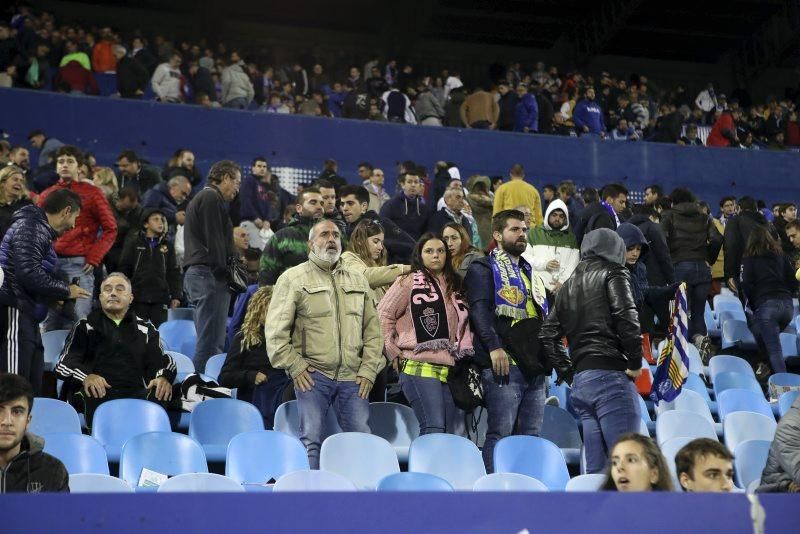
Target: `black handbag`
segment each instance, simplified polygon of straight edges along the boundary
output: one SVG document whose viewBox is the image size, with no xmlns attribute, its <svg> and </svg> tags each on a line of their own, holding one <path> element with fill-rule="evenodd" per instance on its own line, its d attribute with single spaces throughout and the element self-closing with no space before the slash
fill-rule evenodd
<svg viewBox="0 0 800 534">
<path fill-rule="evenodd" d="M 546 364 L 541 360 L 544 356 L 538 336 L 542 323 L 541 318 L 535 317 L 521 320 L 511 327 L 506 337 L 507 351 L 514 360 L 525 378 L 531 380 L 542 374 L 546 374 Z"/>
<path fill-rule="evenodd" d="M 228 260 L 226 277 L 229 290 L 235 293 L 242 293 L 247 290 L 248 282 L 248 274 L 246 265 L 238 256 L 231 256 Z"/>
<path fill-rule="evenodd" d="M 447 383 L 456 406 L 465 411 L 469 412 L 484 404 L 484 396 L 481 379 L 481 368 L 469 357 L 464 357 L 457 361 L 448 371 Z"/>
</svg>

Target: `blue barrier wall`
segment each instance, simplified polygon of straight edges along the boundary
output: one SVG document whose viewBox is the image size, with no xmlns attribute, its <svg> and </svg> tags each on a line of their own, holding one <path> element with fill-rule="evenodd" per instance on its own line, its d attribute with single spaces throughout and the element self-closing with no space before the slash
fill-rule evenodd
<svg viewBox="0 0 800 534">
<path fill-rule="evenodd" d="M 201 169 L 207 169 L 211 162 L 227 157 L 248 164 L 256 154 L 264 154 L 273 166 L 287 166 L 321 170 L 322 160 L 332 157 L 339 162 L 339 173 L 355 182 L 357 163 L 366 160 L 387 170 L 387 188 L 393 190 L 396 163 L 409 158 L 431 168 L 437 159 L 457 162 L 463 178 L 475 173 L 505 175 L 512 164 L 519 162 L 525 166 L 528 179 L 537 186 L 571 177 L 580 186 L 596 186 L 618 180 L 637 192 L 656 181 L 668 189 L 684 184 L 715 206 L 720 196 L 749 194 L 770 201 L 800 198 L 800 153 L 688 147 L 642 142 L 616 142 L 587 139 L 427 127 L 226 110 L 96 97 L 80 97 L 31 91 L 0 89 L 0 127 L 10 134 L 12 143 L 25 142 L 26 133 L 40 127 L 51 135 L 94 152 L 101 164 L 111 164 L 122 148 L 131 148 L 161 167 L 177 147 L 189 147 L 195 152 Z"/>
</svg>

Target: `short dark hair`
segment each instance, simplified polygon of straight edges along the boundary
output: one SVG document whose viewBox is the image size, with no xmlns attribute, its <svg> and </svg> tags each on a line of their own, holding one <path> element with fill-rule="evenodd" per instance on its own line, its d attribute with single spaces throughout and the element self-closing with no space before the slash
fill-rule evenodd
<svg viewBox="0 0 800 534">
<path fill-rule="evenodd" d="M 319 189 L 323 188 L 330 189 L 335 189 L 335 185 L 330 181 L 326 179 L 319 179 L 315 181 L 314 185 Z"/>
<path fill-rule="evenodd" d="M 41 135 L 46 137 L 46 134 L 40 129 L 36 129 L 27 134 L 27 139 L 30 140 L 36 136 Z"/>
<path fill-rule="evenodd" d="M 255 163 L 260 162 L 264 162 L 268 167 L 268 163 L 265 157 L 261 156 L 256 156 L 253 160 L 252 164 L 254 165 Z"/>
<path fill-rule="evenodd" d="M 722 208 L 725 203 L 731 201 L 735 202 L 736 204 L 736 199 L 734 196 L 728 195 L 730 196 L 725 196 L 721 199 L 719 203 L 719 207 Z"/>
<path fill-rule="evenodd" d="M 680 478 L 681 473 L 686 473 L 691 479 L 693 469 L 696 461 L 699 457 L 710 456 L 714 456 L 726 460 L 733 461 L 735 456 L 722 444 L 716 440 L 705 438 L 698 438 L 688 443 L 677 452 L 675 456 L 676 475 Z"/>
<path fill-rule="evenodd" d="M 411 176 L 415 176 L 419 177 L 418 170 L 417 172 L 416 168 L 411 168 L 413 169 L 409 169 L 405 172 L 400 174 L 397 180 L 399 184 L 404 184 L 406 179 L 409 175 Z"/>
<path fill-rule="evenodd" d="M 513 209 L 507 209 L 499 212 L 492 217 L 492 232 L 498 232 L 502 233 L 506 226 L 508 220 L 515 219 L 523 221 L 525 220 L 525 216 L 521 211 Z"/>
<path fill-rule="evenodd" d="M 512 166 L 509 173 L 514 176 L 524 176 L 524 168 L 521 164 L 517 163 Z"/>
<path fill-rule="evenodd" d="M 782 216 L 789 208 L 795 207 L 796 209 L 796 204 L 792 203 L 784 203 L 780 205 L 779 212 Z"/>
<path fill-rule="evenodd" d="M 237 172 L 241 174 L 241 169 L 238 164 L 230 160 L 222 160 L 213 164 L 208 174 L 208 182 L 217 184 L 222 182 L 225 176 L 228 176 L 234 178 Z"/>
<path fill-rule="evenodd" d="M 369 204 L 370 199 L 369 197 L 369 193 L 365 187 L 361 186 L 348 184 L 340 188 L 338 194 L 339 200 L 347 196 L 354 195 L 359 204 L 363 204 L 364 203 Z"/>
<path fill-rule="evenodd" d="M 659 208 L 663 211 L 663 210 L 667 210 L 671 209 L 673 205 L 673 200 L 669 197 L 659 197 L 654 204 L 654 207 Z"/>
<path fill-rule="evenodd" d="M 670 199 L 673 205 L 690 202 L 695 202 L 696 198 L 690 190 L 686 188 L 677 188 L 672 191 L 670 195 Z"/>
<path fill-rule="evenodd" d="M 59 189 L 49 194 L 45 199 L 42 205 L 43 208 L 47 214 L 55 215 L 70 206 L 74 212 L 81 209 L 81 198 L 75 193 L 68 189 Z"/>
<path fill-rule="evenodd" d="M 607 198 L 616 198 L 623 194 L 627 196 L 629 191 L 625 187 L 620 184 L 613 183 L 607 185 L 603 187 L 601 196 L 604 201 Z"/>
<path fill-rule="evenodd" d="M 124 150 L 117 157 L 116 162 L 124 158 L 125 159 L 132 163 L 137 163 L 141 161 L 139 157 L 134 150 Z"/>
<path fill-rule="evenodd" d="M 127 186 L 121 189 L 120 189 L 116 196 L 119 198 L 126 198 L 139 201 L 140 200 L 138 189 L 132 186 Z"/>
<path fill-rule="evenodd" d="M 304 202 L 304 197 L 309 194 L 313 193 L 317 194 L 321 194 L 319 189 L 315 186 L 311 186 L 304 189 L 299 193 L 296 198 L 295 205 L 302 205 Z"/>
<path fill-rule="evenodd" d="M 796 219 L 787 223 L 785 227 L 785 231 L 791 228 L 800 231 L 800 220 Z"/>
<path fill-rule="evenodd" d="M 555 185 L 553 184 L 545 184 L 542 189 L 545 190 L 549 190 L 556 194 L 557 190 L 557 189 Z"/>
<path fill-rule="evenodd" d="M 662 187 L 660 185 L 654 184 L 646 187 L 645 190 L 650 189 L 652 193 L 654 193 L 659 197 L 660 197 L 664 196 L 664 192 Z"/>
<path fill-rule="evenodd" d="M 33 389 L 29 381 L 20 375 L 11 373 L 0 373 L 0 405 L 21 397 L 26 398 L 28 403 L 28 414 L 31 412 L 34 400 L 34 394 Z"/>
<path fill-rule="evenodd" d="M 374 170 L 374 166 L 368 162 L 362 162 L 358 164 L 357 168 L 364 167 L 368 168 L 370 171 Z"/>
<path fill-rule="evenodd" d="M 585 187 L 582 193 L 582 199 L 585 204 L 590 204 L 599 201 L 599 193 L 595 188 L 591 187 Z"/>
<path fill-rule="evenodd" d="M 56 150 L 53 160 L 57 160 L 60 156 L 70 156 L 74 157 L 79 165 L 83 165 L 85 162 L 84 154 L 80 149 L 74 146 L 70 145 L 63 145 Z"/>
<path fill-rule="evenodd" d="M 757 206 L 756 202 L 754 198 L 749 196 L 742 196 L 738 202 L 739 206 L 742 211 L 757 211 Z"/>
<path fill-rule="evenodd" d="M 638 214 L 644 215 L 648 217 L 654 216 L 658 216 L 658 214 L 654 207 L 650 205 L 640 204 L 634 204 L 631 208 L 633 214 L 640 215 Z"/>
</svg>

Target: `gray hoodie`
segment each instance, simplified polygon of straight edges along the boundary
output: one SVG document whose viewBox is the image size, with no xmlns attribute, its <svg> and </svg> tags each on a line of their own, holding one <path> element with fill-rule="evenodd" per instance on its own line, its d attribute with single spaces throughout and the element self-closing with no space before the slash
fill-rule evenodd
<svg viewBox="0 0 800 534">
<path fill-rule="evenodd" d="M 623 266 L 625 265 L 626 249 L 623 239 L 613 230 L 605 228 L 600 228 L 590 232 L 584 236 L 581 246 L 581 260 L 585 260 L 594 257 L 599 257 L 608 261 L 616 263 Z"/>
</svg>

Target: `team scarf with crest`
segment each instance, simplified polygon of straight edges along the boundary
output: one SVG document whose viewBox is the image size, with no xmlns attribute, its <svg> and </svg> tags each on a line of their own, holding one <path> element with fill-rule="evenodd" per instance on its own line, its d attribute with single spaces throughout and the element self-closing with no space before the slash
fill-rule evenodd
<svg viewBox="0 0 800 534">
<path fill-rule="evenodd" d="M 413 272 L 413 283 L 411 295 L 410 311 L 414 326 L 417 345 L 413 352 L 445 350 L 451 353 L 456 360 L 473 353 L 471 334 L 467 336 L 468 330 L 468 314 L 466 304 L 455 295 L 451 296 L 458 318 L 459 331 L 456 342 L 451 341 L 445 298 L 437 281 L 431 279 L 420 270 Z"/>
<path fill-rule="evenodd" d="M 496 315 L 519 320 L 529 318 L 526 302 L 529 297 L 527 288 L 520 271 L 520 265 L 512 261 L 508 254 L 498 247 L 493 250 L 488 258 L 493 273 L 495 293 L 495 311 Z M 531 283 L 534 301 L 542 308 L 545 317 L 548 313 L 546 296 L 540 285 L 535 282 L 528 266 L 526 273 Z"/>
</svg>

